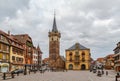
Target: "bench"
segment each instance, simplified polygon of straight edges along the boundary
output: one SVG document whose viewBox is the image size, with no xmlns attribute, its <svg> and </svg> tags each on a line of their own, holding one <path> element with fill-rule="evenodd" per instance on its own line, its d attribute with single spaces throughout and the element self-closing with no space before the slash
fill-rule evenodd
<svg viewBox="0 0 120 81">
<path fill-rule="evenodd" d="M 118 81 L 118 78 L 120 78 L 120 72 L 117 72 L 117 75 L 115 77 L 115 81 Z"/>
<path fill-rule="evenodd" d="M 120 75 L 116 75 L 115 77 L 115 81 L 118 81 L 118 78 L 120 78 Z"/>
<path fill-rule="evenodd" d="M 10 72 L 6 72 L 8 73 L 3 73 L 3 80 L 6 80 L 8 78 L 14 78 L 14 74 Z"/>
</svg>

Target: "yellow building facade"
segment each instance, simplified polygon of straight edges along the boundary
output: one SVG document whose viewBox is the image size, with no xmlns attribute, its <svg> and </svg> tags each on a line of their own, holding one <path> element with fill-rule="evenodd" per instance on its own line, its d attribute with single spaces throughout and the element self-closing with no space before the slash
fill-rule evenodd
<svg viewBox="0 0 120 81">
<path fill-rule="evenodd" d="M 9 41 L 6 35 L 3 31 L 0 30 L 0 72 L 5 72 L 9 71 L 10 67 L 9 69 L 10 63 L 9 65 L 9 60 L 10 56 L 9 58 L 10 53 L 9 52 L 10 46 Z"/>
<path fill-rule="evenodd" d="M 18 41 L 11 40 L 10 53 L 10 69 L 11 71 L 17 69 L 23 69 L 24 67 L 25 62 L 24 55 L 24 49 L 21 43 L 17 42 Z"/>
<path fill-rule="evenodd" d="M 90 60 L 91 58 L 90 49 L 85 47 L 78 43 L 74 44 L 73 46 L 69 48 L 65 51 L 66 53 L 66 62 L 65 66 L 67 70 L 88 70 L 90 67 Z"/>
</svg>

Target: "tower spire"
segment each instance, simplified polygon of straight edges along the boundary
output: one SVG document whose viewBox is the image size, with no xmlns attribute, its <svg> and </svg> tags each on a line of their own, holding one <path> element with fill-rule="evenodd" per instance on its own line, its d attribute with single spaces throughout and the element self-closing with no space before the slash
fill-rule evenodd
<svg viewBox="0 0 120 81">
<path fill-rule="evenodd" d="M 53 27 L 52 32 L 58 32 L 56 22 L 56 17 L 55 19 L 56 14 L 54 10 L 54 16 Z"/>
</svg>

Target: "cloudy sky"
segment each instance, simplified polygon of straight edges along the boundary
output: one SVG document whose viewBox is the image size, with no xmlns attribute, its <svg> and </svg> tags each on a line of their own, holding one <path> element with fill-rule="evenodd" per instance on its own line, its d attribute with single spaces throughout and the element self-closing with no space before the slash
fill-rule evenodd
<svg viewBox="0 0 120 81">
<path fill-rule="evenodd" d="M 120 41 L 120 4 L 120 0 L 0 0 L 0 30 L 2 30 L 6 32 L 9 30 L 11 31 L 11 34 L 25 34 L 25 33 L 29 34 L 32 38 L 34 44 L 36 47 L 39 43 L 41 49 L 43 52 L 43 58 L 48 57 L 49 51 L 48 46 L 49 48 L 49 44 L 48 32 L 52 30 L 53 21 L 54 13 L 54 9 L 56 12 L 56 20 L 58 29 L 61 33 L 61 38 L 60 43 L 61 47 L 60 52 L 61 55 L 65 55 L 65 49 L 69 48 L 70 47 L 77 42 L 78 42 L 84 46 L 90 48 L 91 50 L 92 57 L 95 59 L 99 57 L 103 57 L 109 54 L 114 54 L 113 50 L 116 46 L 116 43 Z"/>
</svg>

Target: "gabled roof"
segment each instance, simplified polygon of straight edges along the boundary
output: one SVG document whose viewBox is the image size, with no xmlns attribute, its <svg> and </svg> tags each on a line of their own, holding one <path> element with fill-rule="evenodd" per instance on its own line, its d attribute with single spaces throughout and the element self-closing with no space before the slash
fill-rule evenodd
<svg viewBox="0 0 120 81">
<path fill-rule="evenodd" d="M 105 58 L 110 57 L 114 57 L 115 54 L 110 54 L 105 57 Z"/>
<path fill-rule="evenodd" d="M 8 42 L 9 42 L 9 44 L 18 48 L 23 49 L 23 47 L 22 47 L 18 45 L 16 45 L 18 44 L 22 45 L 24 45 L 22 43 L 18 41 L 15 37 L 2 31 L 3 30 L 0 30 L 0 34 L 5 36 L 6 37 Z M 11 43 L 13 42 L 18 43 L 16 44 L 15 44 Z M 5 41 L 5 43 L 6 43 L 6 42 Z"/>
<path fill-rule="evenodd" d="M 11 35 L 15 37 L 13 38 L 15 38 L 21 42 L 22 43 L 26 43 L 28 41 L 32 42 L 32 41 L 31 37 L 27 34 L 21 34 L 17 35 Z"/>
<path fill-rule="evenodd" d="M 67 50 L 71 50 L 80 49 L 84 50 L 85 49 L 90 49 L 88 48 L 87 48 L 79 43 L 75 43 L 74 45 L 67 49 Z"/>
<path fill-rule="evenodd" d="M 5 31 L 0 30 L 0 34 L 6 36 L 6 37 L 10 35 L 4 32 Z"/>
</svg>

